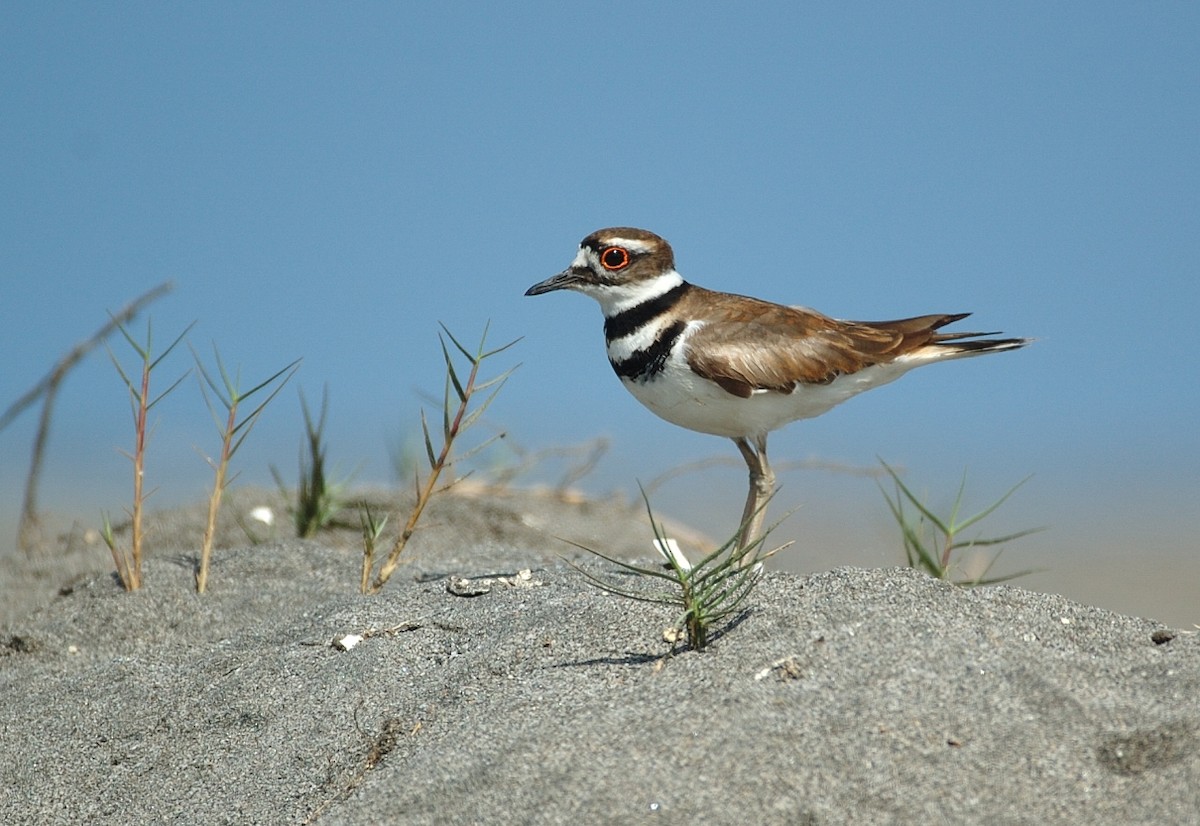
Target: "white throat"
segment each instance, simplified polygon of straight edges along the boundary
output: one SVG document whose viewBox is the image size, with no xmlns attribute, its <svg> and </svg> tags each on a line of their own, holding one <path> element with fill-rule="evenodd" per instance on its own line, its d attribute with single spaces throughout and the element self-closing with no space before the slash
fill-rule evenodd
<svg viewBox="0 0 1200 826">
<path fill-rule="evenodd" d="M 599 302 L 606 319 L 632 307 L 658 297 L 683 283 L 683 278 L 673 269 L 650 279 L 618 284 L 589 285 L 581 290 Z"/>
</svg>

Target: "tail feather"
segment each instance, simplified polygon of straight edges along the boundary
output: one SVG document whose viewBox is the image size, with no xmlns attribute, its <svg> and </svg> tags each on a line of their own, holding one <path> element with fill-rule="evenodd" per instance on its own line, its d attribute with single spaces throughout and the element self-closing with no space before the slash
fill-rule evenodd
<svg viewBox="0 0 1200 826">
<path fill-rule="evenodd" d="M 1024 338 L 982 338 L 988 336 L 1001 335 L 1000 331 L 933 332 L 968 317 L 970 313 L 929 315 L 881 322 L 862 322 L 864 326 L 901 333 L 910 344 L 910 353 L 930 356 L 940 359 L 1017 349 L 1030 343 L 1034 339 Z"/>
<path fill-rule="evenodd" d="M 977 338 L 968 341 L 958 340 L 962 338 L 986 335 L 996 335 L 996 333 L 964 333 L 955 335 L 938 336 L 926 347 L 937 352 L 942 358 L 973 355 L 1017 349 L 1025 346 L 1033 340 L 1029 338 L 1001 338 L 981 339 Z"/>
<path fill-rule="evenodd" d="M 975 338 L 983 336 L 991 336 L 1000 335 L 1002 331 L 980 331 L 976 332 L 962 332 L 940 333 L 935 334 L 932 341 L 939 342 L 944 342 Z"/>
<path fill-rule="evenodd" d="M 1024 347 L 1034 339 L 979 339 L 972 341 L 957 341 L 942 339 L 932 343 L 932 346 L 942 349 L 948 349 L 957 353 L 988 353 L 1005 349 L 1015 349 L 1019 347 Z M 993 333 L 977 333 L 971 335 L 996 335 Z"/>
</svg>

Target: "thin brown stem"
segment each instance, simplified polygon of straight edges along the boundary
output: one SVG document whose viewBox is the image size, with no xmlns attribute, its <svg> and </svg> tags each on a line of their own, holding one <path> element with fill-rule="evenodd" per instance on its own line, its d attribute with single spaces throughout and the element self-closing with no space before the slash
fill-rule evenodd
<svg viewBox="0 0 1200 826">
<path fill-rule="evenodd" d="M 18 532 L 18 545 L 28 555 L 45 546 L 37 504 L 37 491 L 53 409 L 60 383 L 56 381 L 47 387 L 32 452 L 30 467 L 27 479 Z"/>
<path fill-rule="evenodd" d="M 950 565 L 951 557 L 954 547 L 955 534 L 951 533 L 946 533 L 944 541 L 944 546 L 940 562 L 943 574 L 943 578 L 948 578 L 950 574 Z"/>
<path fill-rule="evenodd" d="M 141 572 L 143 535 L 144 475 L 149 396 L 150 373 L 152 365 L 150 361 L 146 360 L 143 367 L 141 389 L 135 426 L 134 475 L 134 490 L 131 515 L 131 556 L 130 575 L 126 587 L 130 590 L 135 590 L 141 587 Z"/>
<path fill-rule="evenodd" d="M 212 550 L 216 528 L 216 523 L 222 496 L 226 485 L 226 475 L 232 452 L 232 442 L 236 428 L 237 399 L 235 395 L 229 407 L 227 423 L 223 436 L 222 449 L 219 460 L 215 464 L 215 479 L 213 491 L 210 497 L 205 530 L 201 550 L 200 561 L 196 577 L 197 593 L 205 593 Z"/>
<path fill-rule="evenodd" d="M 374 562 L 374 553 L 373 542 L 364 537 L 364 553 L 361 571 L 360 582 L 360 593 L 364 594 L 369 593 L 370 583 L 370 577 Z"/>
</svg>

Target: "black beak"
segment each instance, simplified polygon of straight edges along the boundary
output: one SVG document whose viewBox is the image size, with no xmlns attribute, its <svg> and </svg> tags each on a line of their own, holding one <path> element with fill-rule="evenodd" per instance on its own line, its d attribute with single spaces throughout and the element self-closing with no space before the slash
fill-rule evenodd
<svg viewBox="0 0 1200 826">
<path fill-rule="evenodd" d="M 570 289 L 582 281 L 583 272 L 570 268 L 534 285 L 525 292 L 526 296 L 538 295 L 562 289 Z"/>
</svg>

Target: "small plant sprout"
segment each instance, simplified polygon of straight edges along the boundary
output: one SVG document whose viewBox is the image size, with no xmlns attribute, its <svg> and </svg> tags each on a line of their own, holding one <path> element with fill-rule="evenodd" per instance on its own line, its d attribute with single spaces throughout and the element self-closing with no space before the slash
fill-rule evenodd
<svg viewBox="0 0 1200 826">
<path fill-rule="evenodd" d="M 364 553 L 360 585 L 360 591 L 365 594 L 369 592 L 370 586 L 370 579 L 375 551 L 375 547 L 388 521 L 388 516 L 384 515 L 382 519 L 376 519 L 370 509 L 369 505 L 364 505 L 360 514 Z"/>
<path fill-rule="evenodd" d="M 881 484 L 881 490 L 902 533 L 908 567 L 923 571 L 936 578 L 950 581 L 957 585 L 972 587 L 999 583 L 1033 573 L 1035 569 L 1027 569 L 1011 574 L 988 578 L 988 573 L 1000 556 L 1002 549 L 996 553 L 977 576 L 954 579 L 955 555 L 972 549 L 997 546 L 1042 530 L 1038 527 L 992 538 L 961 539 L 960 534 L 997 510 L 1014 492 L 1028 481 L 1029 477 L 1020 481 L 989 506 L 965 519 L 959 518 L 966 485 L 965 472 L 947 518 L 938 517 L 901 479 L 897 471 L 881 460 L 882 465 L 894 482 L 894 499 Z M 909 504 L 916 510 L 915 519 L 908 509 Z"/>
<path fill-rule="evenodd" d="M 142 520 L 144 503 L 154 491 L 147 493 L 144 486 L 146 445 L 150 434 L 149 413 L 153 407 L 180 384 L 187 375 L 187 371 L 158 396 L 152 398 L 150 387 L 152 372 L 179 343 L 195 324 L 191 324 L 157 357 L 153 356 L 152 322 L 148 320 L 144 346 L 135 340 L 123 323 L 110 313 L 116 327 L 137 354 L 141 362 L 141 375 L 136 382 L 129 377 L 112 350 L 108 348 L 110 358 L 128 391 L 133 417 L 135 440 L 133 453 L 122 452 L 133 462 L 134 478 L 132 507 L 128 512 L 130 519 L 130 549 L 118 548 L 108 513 L 104 514 L 102 536 L 113 557 L 121 584 L 127 590 L 137 590 L 141 585 L 141 569 L 144 533 Z"/>
<path fill-rule="evenodd" d="M 655 519 L 644 490 L 643 496 L 654 534 L 654 545 L 668 562 L 666 568 L 642 567 L 612 557 L 574 542 L 569 543 L 643 578 L 663 580 L 670 585 L 669 590 L 656 592 L 618 586 L 572 563 L 593 585 L 607 592 L 630 599 L 672 606 L 679 611 L 674 631 L 684 631 L 690 648 L 701 651 L 707 646 L 712 628 L 739 611 L 759 580 L 765 560 L 792 544 L 788 543 L 764 552 L 762 548 L 771 530 L 761 533 L 746 545 L 741 542 L 746 524 L 741 525 L 732 537 L 697 563 L 689 564 L 672 539 L 666 538 L 662 527 Z M 748 519 L 754 519 L 758 514 L 750 513 Z"/>
<path fill-rule="evenodd" d="M 323 390 L 319 416 L 314 420 L 303 393 L 299 393 L 306 434 L 306 439 L 300 455 L 299 472 L 299 481 L 294 504 L 288 506 L 298 538 L 307 538 L 329 525 L 342 507 L 342 497 L 349 480 L 329 481 L 325 470 L 326 446 L 324 439 L 324 428 L 328 406 L 328 385 Z M 272 465 L 270 470 L 282 494 L 287 498 L 287 490 L 281 473 Z"/>
<path fill-rule="evenodd" d="M 205 593 L 218 513 L 223 493 L 235 477 L 228 477 L 229 463 L 253 427 L 267 404 L 274 399 L 298 369 L 300 360 L 296 360 L 246 392 L 240 391 L 240 371 L 231 377 L 224 365 L 219 352 L 214 344 L 214 352 L 220 383 L 216 381 L 193 350 L 196 366 L 201 378 L 200 385 L 202 394 L 221 436 L 221 449 L 217 459 L 205 457 L 215 473 L 214 487 L 210 496 L 206 525 L 196 577 L 197 593 Z M 239 407 L 253 396 L 282 378 L 262 402 L 239 420 Z M 213 404 L 214 395 L 225 411 L 224 422 Z"/>
<path fill-rule="evenodd" d="M 421 420 L 426 455 L 430 468 L 423 484 L 418 471 L 414 470 L 416 501 L 404 527 L 374 578 L 362 592 L 378 592 L 393 574 L 425 508 L 434 494 L 446 488 L 438 488 L 439 476 L 451 465 L 481 451 L 504 434 L 497 434 L 453 460 L 451 454 L 456 439 L 474 424 L 488 407 L 518 365 L 489 380 L 479 381 L 479 369 L 484 361 L 512 347 L 519 339 L 492 350 L 484 349 L 489 325 L 485 324 L 478 348 L 473 352 L 465 348 L 442 323 L 439 338 L 446 368 L 443 397 L 441 448 L 435 450 L 428 422 L 422 409 Z M 470 366 L 466 381 L 461 380 L 450 349 L 447 345 L 447 338 Z M 362 582 L 367 584 L 374 566 L 373 542 L 365 548 Z M 477 395 L 490 389 L 486 397 L 472 409 L 471 404 Z M 446 487 L 454 485 L 455 478 Z"/>
</svg>

